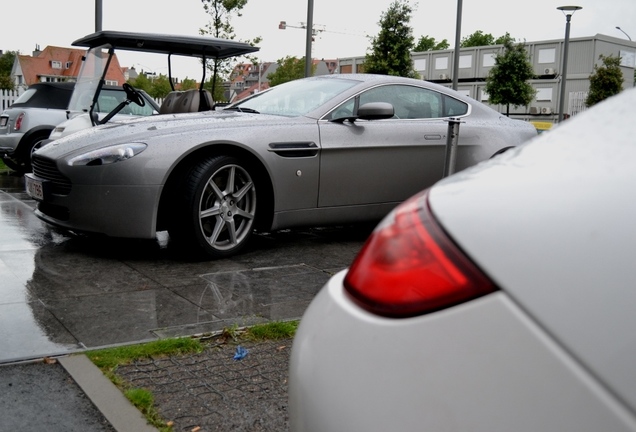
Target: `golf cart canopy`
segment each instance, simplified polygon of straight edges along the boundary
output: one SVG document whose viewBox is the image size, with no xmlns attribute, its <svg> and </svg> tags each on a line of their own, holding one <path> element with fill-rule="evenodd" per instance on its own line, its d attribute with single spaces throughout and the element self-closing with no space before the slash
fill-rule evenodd
<svg viewBox="0 0 636 432">
<path fill-rule="evenodd" d="M 72 45 L 92 48 L 100 46 L 109 45 L 118 50 L 136 51 L 153 53 L 199 57 L 207 59 L 220 59 L 247 54 L 258 51 L 259 47 L 254 47 L 246 43 L 232 40 L 200 36 L 193 36 L 162 34 L 110 31 L 100 31 L 88 35 L 73 42 Z"/>
</svg>

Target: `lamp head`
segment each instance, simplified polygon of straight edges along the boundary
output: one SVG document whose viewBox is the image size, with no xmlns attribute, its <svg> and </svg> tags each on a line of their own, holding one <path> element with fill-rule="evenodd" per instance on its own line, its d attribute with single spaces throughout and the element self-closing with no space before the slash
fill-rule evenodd
<svg viewBox="0 0 636 432">
<path fill-rule="evenodd" d="M 582 7 L 580 6 L 575 6 L 569 5 L 571 6 L 561 6 L 556 8 L 559 10 L 560 10 L 565 13 L 569 13 L 573 14 L 576 11 L 582 9 Z"/>
</svg>

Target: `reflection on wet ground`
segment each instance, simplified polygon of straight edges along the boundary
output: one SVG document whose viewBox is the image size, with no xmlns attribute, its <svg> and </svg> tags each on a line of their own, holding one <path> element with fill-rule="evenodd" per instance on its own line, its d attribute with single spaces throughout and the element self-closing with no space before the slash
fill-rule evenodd
<svg viewBox="0 0 636 432">
<path fill-rule="evenodd" d="M 25 194 L 22 176 L 0 173 L 0 356 L 0 362 L 62 354 L 97 347 L 217 331 L 235 324 L 239 326 L 268 321 L 299 318 L 313 297 L 332 274 L 349 265 L 369 233 L 370 227 L 341 227 L 288 230 L 255 236 L 245 252 L 233 258 L 213 261 L 186 261 L 172 253 L 171 248 L 157 242 L 78 237 L 54 231 L 33 214 L 35 203 Z"/>
</svg>

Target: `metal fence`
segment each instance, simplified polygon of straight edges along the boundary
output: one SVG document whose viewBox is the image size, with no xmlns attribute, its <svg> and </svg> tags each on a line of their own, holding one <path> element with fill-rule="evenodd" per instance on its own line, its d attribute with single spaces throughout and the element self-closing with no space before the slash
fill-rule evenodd
<svg viewBox="0 0 636 432">
<path fill-rule="evenodd" d="M 568 110 L 572 117 L 586 110 L 587 106 L 585 105 L 585 101 L 589 92 L 580 91 L 578 92 L 569 92 Z"/>
</svg>

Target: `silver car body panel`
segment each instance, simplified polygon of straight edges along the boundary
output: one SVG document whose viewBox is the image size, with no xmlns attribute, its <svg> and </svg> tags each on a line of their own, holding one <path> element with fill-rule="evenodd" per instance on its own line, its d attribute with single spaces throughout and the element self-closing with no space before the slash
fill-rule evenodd
<svg viewBox="0 0 636 432">
<path fill-rule="evenodd" d="M 536 135 L 536 129 L 529 123 L 508 119 L 470 99 L 435 84 L 396 77 L 348 75 L 311 78 L 359 81 L 356 85 L 302 116 L 290 117 L 223 110 L 184 114 L 169 114 L 98 126 L 57 140 L 39 150 L 37 154 L 56 163 L 58 170 L 72 182 L 73 188 L 67 196 L 56 195 L 45 198 L 48 203 L 74 209 L 67 221 L 59 221 L 38 211 L 38 216 L 47 221 L 71 229 L 107 233 L 112 236 L 154 238 L 159 201 L 153 202 L 153 211 L 128 206 L 139 187 L 162 188 L 179 163 L 192 153 L 216 146 L 231 146 L 249 153 L 264 167 L 272 184 L 274 205 L 272 229 L 303 225 L 343 223 L 378 219 L 413 192 L 442 177 L 442 153 L 446 141 L 441 120 L 367 120 L 328 122 L 324 116 L 366 89 L 386 85 L 405 85 L 447 94 L 472 106 L 460 130 L 458 167 L 463 168 L 489 158 L 501 149 L 522 144 Z M 94 207 L 84 206 L 74 194 L 75 185 L 118 186 L 119 205 L 113 196 L 109 204 L 147 217 L 133 225 L 124 212 L 118 217 L 102 218 Z M 148 144 L 146 150 L 131 159 L 111 165 L 70 167 L 68 160 L 90 150 L 132 142 Z M 435 141 L 426 138 L 425 128 L 434 126 Z M 95 220 L 90 226 L 79 224 L 78 220 Z M 139 201 L 139 206 L 148 206 L 147 202 Z"/>
</svg>

